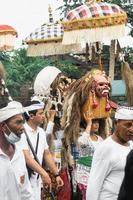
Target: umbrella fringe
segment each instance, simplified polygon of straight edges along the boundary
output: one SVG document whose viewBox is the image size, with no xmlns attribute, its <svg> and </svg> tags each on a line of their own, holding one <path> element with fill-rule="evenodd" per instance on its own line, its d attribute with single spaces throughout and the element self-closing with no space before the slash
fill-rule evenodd
<svg viewBox="0 0 133 200">
<path fill-rule="evenodd" d="M 27 50 L 27 56 L 31 56 L 32 57 L 37 56 L 41 56 L 56 55 L 67 54 L 71 52 L 72 53 L 81 52 L 81 50 L 82 50 L 80 45 L 79 44 L 69 45 L 62 45 L 62 43 L 58 43 L 52 42 L 54 43 L 47 43 L 33 44 L 29 44 Z"/>
<path fill-rule="evenodd" d="M 121 24 L 123 25 L 118 25 L 114 26 L 98 28 L 84 29 L 70 31 L 64 32 L 63 41 L 61 42 L 65 45 L 68 44 L 72 44 L 81 43 L 81 41 L 87 43 L 91 43 L 99 41 L 107 40 L 112 40 L 117 39 L 124 36 L 125 34 L 125 24 Z"/>
</svg>

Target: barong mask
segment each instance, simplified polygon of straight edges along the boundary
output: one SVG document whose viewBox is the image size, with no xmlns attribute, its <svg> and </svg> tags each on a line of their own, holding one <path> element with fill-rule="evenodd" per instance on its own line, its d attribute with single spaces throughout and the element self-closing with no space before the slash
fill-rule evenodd
<svg viewBox="0 0 133 200">
<path fill-rule="evenodd" d="M 87 100 L 84 104 L 82 108 L 82 113 L 83 119 L 85 115 L 86 116 L 85 119 L 86 121 L 90 116 L 93 118 L 105 118 L 109 116 L 109 112 L 111 108 L 108 97 L 109 97 L 110 85 L 110 83 L 108 77 L 106 76 L 104 71 L 97 70 L 93 70 L 93 71 L 87 79 L 86 77 L 86 81 L 88 81 L 92 78 L 93 79 L 92 82 L 91 91 L 90 89 L 89 94 Z"/>
<path fill-rule="evenodd" d="M 69 149 L 66 147 L 69 147 L 71 143 L 76 143 L 78 138 L 80 134 L 80 128 L 81 122 L 82 120 L 87 122 L 88 118 L 97 119 L 103 120 L 103 126 L 100 126 L 99 130 L 99 134 L 104 136 L 105 137 L 106 133 L 107 133 L 105 129 L 105 119 L 110 116 L 111 107 L 109 99 L 108 100 L 109 95 L 110 85 L 108 77 L 105 74 L 105 72 L 98 69 L 93 69 L 90 71 L 78 80 L 72 83 L 70 87 L 65 96 L 64 102 L 63 105 L 63 115 L 61 119 L 61 123 L 62 127 L 64 130 L 64 141 L 68 155 L 69 157 Z M 65 162 L 68 162 L 68 158 L 66 156 L 65 158 Z"/>
<path fill-rule="evenodd" d="M 110 84 L 107 78 L 103 75 L 96 75 L 94 78 L 94 84 L 92 89 L 98 97 L 108 97 L 110 89 Z"/>
</svg>

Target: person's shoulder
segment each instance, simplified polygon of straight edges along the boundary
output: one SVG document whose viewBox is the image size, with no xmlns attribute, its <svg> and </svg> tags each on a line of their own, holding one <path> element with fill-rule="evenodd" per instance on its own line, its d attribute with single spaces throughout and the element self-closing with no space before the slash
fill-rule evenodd
<svg viewBox="0 0 133 200">
<path fill-rule="evenodd" d="M 26 143 L 27 145 L 27 141 L 25 133 L 22 133 L 21 136 L 20 142 L 19 140 L 16 144 L 18 146 L 22 146 L 20 145 Z"/>
<path fill-rule="evenodd" d="M 37 131 L 42 132 L 44 133 L 45 131 L 42 127 L 39 127 L 38 126 Z"/>
<path fill-rule="evenodd" d="M 87 137 L 86 132 L 83 132 L 82 135 L 79 136 L 78 140 L 79 144 L 81 142 L 85 142 L 86 143 L 89 139 Z"/>
<path fill-rule="evenodd" d="M 129 144 L 131 148 L 132 151 L 133 149 L 133 141 L 129 141 Z"/>
<path fill-rule="evenodd" d="M 46 133 L 44 129 L 42 127 L 38 127 L 37 130 L 38 133 L 39 131 L 39 135 L 42 137 L 46 137 Z"/>
<path fill-rule="evenodd" d="M 24 157 L 23 151 L 21 147 L 17 144 L 15 144 L 15 153 L 17 153 L 17 155 Z"/>
<path fill-rule="evenodd" d="M 112 144 L 111 146 L 112 140 L 110 137 L 109 135 L 109 137 L 102 141 L 102 142 L 97 148 L 95 151 L 95 153 L 98 157 L 100 154 L 100 158 L 101 156 L 105 157 L 104 156 L 106 157 L 106 155 L 109 155 L 112 149 Z"/>
<path fill-rule="evenodd" d="M 104 140 L 101 136 L 97 135 L 98 139 L 98 141 L 104 141 Z"/>
<path fill-rule="evenodd" d="M 81 133 L 83 134 L 80 133 L 80 135 L 78 139 L 84 138 L 85 136 L 85 132 Z"/>
<path fill-rule="evenodd" d="M 14 161 L 16 162 L 14 162 L 15 166 L 18 166 L 16 167 L 22 170 L 22 168 L 25 172 L 26 170 L 26 166 L 25 165 L 26 163 L 24 153 L 22 149 L 21 150 L 21 146 L 20 148 L 19 146 L 15 144 L 15 157 L 14 155 L 15 159 Z"/>
<path fill-rule="evenodd" d="M 100 146 L 102 145 L 103 146 L 108 146 L 108 144 L 112 143 L 112 141 L 111 136 L 110 136 L 103 140 L 100 136 L 99 136 L 103 141 Z"/>
</svg>

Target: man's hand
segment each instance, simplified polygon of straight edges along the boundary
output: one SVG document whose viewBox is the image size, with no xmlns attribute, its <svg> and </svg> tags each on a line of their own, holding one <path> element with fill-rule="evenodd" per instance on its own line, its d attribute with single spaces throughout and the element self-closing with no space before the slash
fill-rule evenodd
<svg viewBox="0 0 133 200">
<path fill-rule="evenodd" d="M 44 186 L 49 187 L 51 187 L 51 179 L 46 171 L 45 173 L 41 174 L 41 178 Z"/>
<path fill-rule="evenodd" d="M 57 184 L 57 188 L 61 187 L 65 184 L 64 183 L 61 177 L 59 176 L 57 176 L 56 179 Z"/>
<path fill-rule="evenodd" d="M 47 111 L 47 113 L 48 121 L 52 121 L 53 123 L 56 113 L 56 111 L 51 109 L 52 110 Z"/>
</svg>

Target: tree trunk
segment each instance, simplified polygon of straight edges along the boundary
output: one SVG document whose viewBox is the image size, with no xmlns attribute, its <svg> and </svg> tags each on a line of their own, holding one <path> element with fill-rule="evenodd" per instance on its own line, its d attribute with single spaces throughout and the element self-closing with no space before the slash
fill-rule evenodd
<svg viewBox="0 0 133 200">
<path fill-rule="evenodd" d="M 114 80 L 114 76 L 115 64 L 115 43 L 116 41 L 115 40 L 111 40 L 110 51 L 110 55 L 109 68 L 109 76 L 111 79 L 111 81 Z"/>
</svg>

